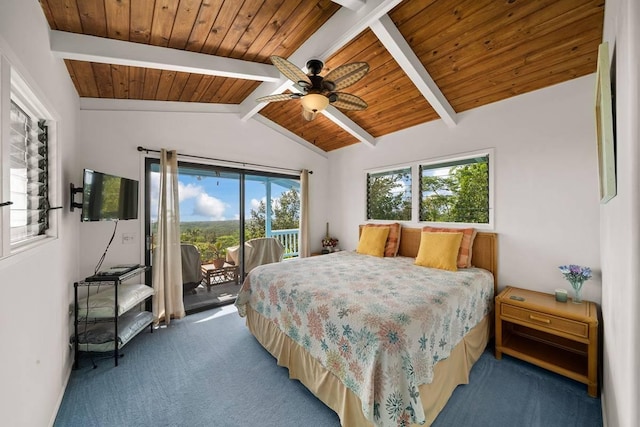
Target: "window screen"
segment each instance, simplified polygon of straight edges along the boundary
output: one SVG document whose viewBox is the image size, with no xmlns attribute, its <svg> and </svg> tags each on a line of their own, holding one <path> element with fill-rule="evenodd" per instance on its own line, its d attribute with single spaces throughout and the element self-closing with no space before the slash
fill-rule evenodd
<svg viewBox="0 0 640 427">
<path fill-rule="evenodd" d="M 489 224 L 489 155 L 484 156 L 424 165 L 420 165 L 420 221 Z"/>
<path fill-rule="evenodd" d="M 411 167 L 401 169 L 367 174 L 367 219 L 386 220 L 411 220 Z"/>
<path fill-rule="evenodd" d="M 47 148 L 48 136 L 45 121 L 30 116 L 12 100 L 10 114 L 10 159 L 9 163 L 10 171 L 10 199 L 12 203 L 10 210 L 10 241 L 11 245 L 24 242 L 36 236 L 43 235 L 48 228 L 48 157 Z"/>
</svg>

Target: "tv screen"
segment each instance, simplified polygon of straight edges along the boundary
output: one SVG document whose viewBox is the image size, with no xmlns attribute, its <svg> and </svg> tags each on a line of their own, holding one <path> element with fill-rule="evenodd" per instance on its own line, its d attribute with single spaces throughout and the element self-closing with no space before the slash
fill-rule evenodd
<svg viewBox="0 0 640 427">
<path fill-rule="evenodd" d="M 138 181 L 95 171 L 88 169 L 84 169 L 83 184 L 83 196 L 81 222 L 94 221 L 121 220 L 138 219 Z"/>
</svg>

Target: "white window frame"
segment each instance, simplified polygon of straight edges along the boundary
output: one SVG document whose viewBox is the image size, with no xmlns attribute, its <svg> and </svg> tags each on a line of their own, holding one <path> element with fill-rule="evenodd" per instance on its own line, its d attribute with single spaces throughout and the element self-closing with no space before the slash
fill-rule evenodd
<svg viewBox="0 0 640 427">
<path fill-rule="evenodd" d="M 428 225 L 452 227 L 457 227 L 461 228 L 468 227 L 485 230 L 493 230 L 495 226 L 494 219 L 494 204 L 495 190 L 494 186 L 495 166 L 495 148 L 488 148 L 480 150 L 455 154 L 434 158 L 425 159 L 413 162 L 372 169 L 368 169 L 364 171 L 364 209 L 363 216 L 365 221 L 372 222 L 389 223 L 396 222 L 417 224 L 420 226 Z M 435 222 L 429 221 L 419 221 L 420 200 L 421 196 L 420 189 L 420 166 L 425 166 L 442 163 L 458 161 L 482 156 L 487 156 L 489 165 L 489 214 L 488 223 Z M 371 174 L 386 172 L 410 167 L 412 180 L 411 184 L 412 200 L 412 209 L 411 220 L 403 220 L 401 221 L 389 220 L 367 219 L 367 213 L 368 175 Z"/>
<path fill-rule="evenodd" d="M 488 149 L 451 155 L 420 161 L 416 165 L 416 192 L 417 194 L 415 210 L 415 218 L 419 220 L 420 202 L 421 195 L 420 190 L 420 166 L 428 166 L 480 157 L 488 157 L 489 178 L 488 187 L 489 192 L 488 197 L 489 200 L 488 223 L 443 222 L 425 221 L 417 221 L 421 224 L 428 225 L 463 227 L 469 227 L 492 230 L 494 227 L 494 189 L 495 149 Z"/>
<path fill-rule="evenodd" d="M 415 216 L 414 210 L 415 200 L 415 168 L 413 164 L 409 164 L 407 163 L 380 168 L 365 170 L 364 177 L 365 188 L 364 191 L 364 221 L 384 223 L 396 223 L 394 222 L 408 223 L 412 221 Z M 409 168 L 411 177 L 411 204 L 412 210 L 411 215 L 411 219 L 407 220 L 398 220 L 376 219 L 368 219 L 368 176 L 371 174 L 375 174 L 396 171 Z"/>
<path fill-rule="evenodd" d="M 10 105 L 12 100 L 30 115 L 46 120 L 48 128 L 48 180 L 49 202 L 52 207 L 59 206 L 58 197 L 58 166 L 55 161 L 57 149 L 57 129 L 55 117 L 45 105 L 39 91 L 34 91 L 16 68 L 12 66 L 7 57 L 0 52 L 0 174 L 2 185 L 0 189 L 0 201 L 10 201 L 10 168 L 9 164 L 10 140 Z M 58 210 L 50 210 L 49 215 L 49 226 L 44 235 L 35 236 L 22 242 L 12 244 L 10 233 L 10 207 L 1 207 L 0 212 L 0 259 L 23 252 L 35 247 L 39 246 L 49 240 L 57 238 L 58 234 Z"/>
</svg>

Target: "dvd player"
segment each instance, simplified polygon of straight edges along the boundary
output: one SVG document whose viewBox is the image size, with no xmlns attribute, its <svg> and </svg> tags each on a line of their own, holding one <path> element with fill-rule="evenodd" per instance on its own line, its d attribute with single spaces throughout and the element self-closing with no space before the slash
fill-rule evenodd
<svg viewBox="0 0 640 427">
<path fill-rule="evenodd" d="M 110 267 L 97 273 L 97 275 L 102 276 L 118 276 L 129 272 L 141 266 L 138 264 L 129 264 L 127 265 L 121 265 Z"/>
</svg>

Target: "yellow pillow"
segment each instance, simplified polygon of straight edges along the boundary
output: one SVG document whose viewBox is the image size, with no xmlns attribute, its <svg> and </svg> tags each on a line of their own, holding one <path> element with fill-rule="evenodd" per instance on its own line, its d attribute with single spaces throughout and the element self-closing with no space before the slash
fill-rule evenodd
<svg viewBox="0 0 640 427">
<path fill-rule="evenodd" d="M 383 257 L 387 238 L 390 231 L 390 227 L 365 227 L 362 231 L 356 252 L 358 253 L 380 257 Z"/>
<path fill-rule="evenodd" d="M 462 241 L 463 233 L 438 232 L 422 232 L 419 250 L 414 264 L 422 266 L 453 271 L 457 271 L 457 264 L 458 252 Z"/>
</svg>

